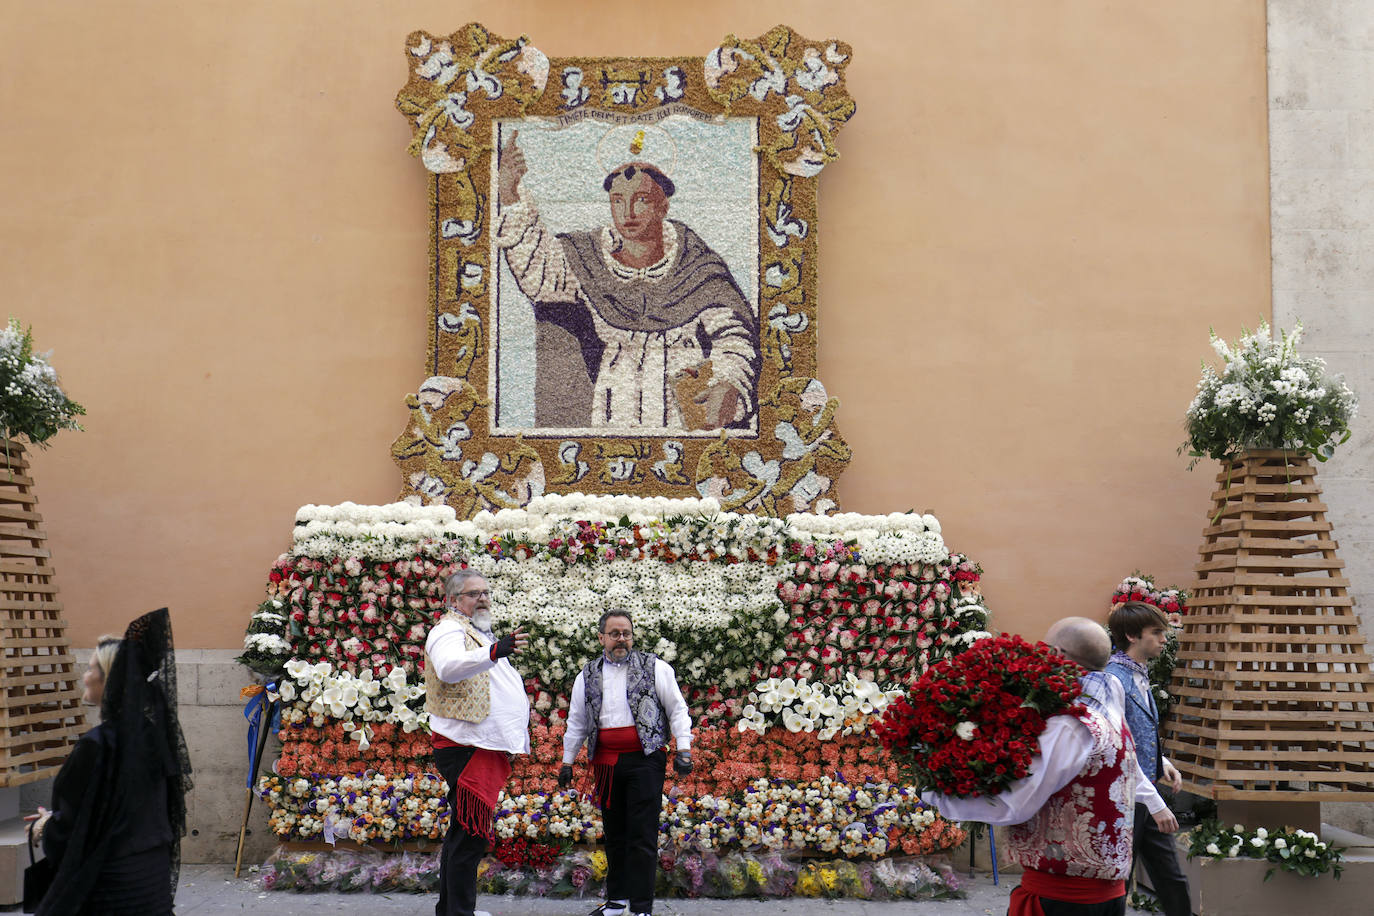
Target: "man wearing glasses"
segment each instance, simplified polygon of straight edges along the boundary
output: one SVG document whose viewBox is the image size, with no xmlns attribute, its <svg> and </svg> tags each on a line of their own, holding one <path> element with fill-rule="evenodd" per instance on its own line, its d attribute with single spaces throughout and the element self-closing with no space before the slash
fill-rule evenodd
<svg viewBox="0 0 1374 916">
<path fill-rule="evenodd" d="M 430 716 L 435 762 L 448 787 L 449 825 L 441 853 L 439 898 L 435 916 L 488 916 L 475 910 L 477 868 L 486 850 L 498 794 L 510 776 L 510 755 L 529 753 L 529 705 L 522 678 L 508 658 L 526 648 L 528 636 L 519 629 L 498 639 L 493 635 L 489 584 L 475 570 L 465 569 L 452 574 L 445 582 L 445 614 L 428 634 L 425 653 L 426 710 Z"/>
<path fill-rule="evenodd" d="M 597 799 L 602 811 L 607 859 L 606 900 L 590 916 L 648 916 L 652 913 L 663 789 L 667 762 L 665 747 L 670 729 L 677 746 L 673 766 L 680 776 L 692 772 L 690 715 L 671 666 L 652 654 L 633 650 L 632 618 L 624 611 L 607 611 L 601 617 L 597 629 L 603 653 L 585 666 L 573 685 L 558 785 L 564 788 L 571 784 L 573 763 L 582 744 L 587 742 Z"/>
</svg>

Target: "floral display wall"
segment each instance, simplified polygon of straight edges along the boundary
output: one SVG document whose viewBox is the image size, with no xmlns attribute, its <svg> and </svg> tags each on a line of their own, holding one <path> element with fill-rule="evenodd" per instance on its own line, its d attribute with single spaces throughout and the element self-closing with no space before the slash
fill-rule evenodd
<svg viewBox="0 0 1374 916">
<path fill-rule="evenodd" d="M 722 511 L 716 501 L 569 495 L 539 497 L 528 506 L 459 520 L 447 506 L 306 506 L 299 511 L 291 550 L 272 564 L 265 601 L 250 624 L 243 661 L 272 675 L 283 705 L 280 755 L 258 785 L 277 837 L 290 841 L 421 842 L 442 837 L 447 822 L 443 783 L 431 767 L 422 674 L 424 636 L 442 611 L 442 578 L 464 565 L 481 570 L 491 584 L 498 630 L 521 625 L 532 639 L 517 661 L 532 703 L 531 755 L 518 759 L 495 821 L 498 841 L 568 846 L 598 840 L 601 820 L 580 786 L 560 793 L 555 784 L 570 685 L 595 650 L 594 629 L 601 611 L 618 607 L 634 614 L 637 645 L 672 663 L 692 710 L 697 767 L 689 777 L 671 777 L 663 823 L 664 849 L 717 857 L 752 850 L 873 860 L 938 852 L 962 841 L 962 832 L 921 805 L 868 728 L 877 714 L 928 666 L 986 635 L 987 611 L 978 593 L 978 565 L 946 549 L 935 517 L 916 514 L 763 517 Z"/>
</svg>

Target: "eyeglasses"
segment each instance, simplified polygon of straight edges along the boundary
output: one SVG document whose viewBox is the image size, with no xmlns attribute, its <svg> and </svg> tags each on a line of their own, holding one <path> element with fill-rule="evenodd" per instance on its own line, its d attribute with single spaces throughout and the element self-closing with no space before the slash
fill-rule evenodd
<svg viewBox="0 0 1374 916">
<path fill-rule="evenodd" d="M 602 634 L 612 639 L 618 639 L 623 638 L 627 639 L 632 638 L 633 634 L 631 630 L 610 630 L 605 632 Z"/>
<path fill-rule="evenodd" d="M 468 597 L 477 598 L 490 597 L 491 591 L 485 590 L 474 590 L 459 592 L 449 596 L 451 598 Z"/>
</svg>

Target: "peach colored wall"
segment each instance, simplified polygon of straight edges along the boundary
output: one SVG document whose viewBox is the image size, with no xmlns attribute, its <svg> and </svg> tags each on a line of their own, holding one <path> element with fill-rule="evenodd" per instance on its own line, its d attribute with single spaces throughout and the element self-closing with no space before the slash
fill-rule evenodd
<svg viewBox="0 0 1374 916">
<path fill-rule="evenodd" d="M 86 433 L 65 433 L 34 463 L 75 644 L 86 645 L 148 607 L 171 606 L 181 647 L 234 648 L 300 503 L 389 502 L 400 483 L 387 449 L 406 418 L 402 400 L 425 376 L 426 173 L 405 151 L 409 131 L 392 100 L 405 79 L 404 36 L 414 28 L 446 33 L 477 19 L 501 35 L 527 34 L 547 55 L 703 55 L 729 32 L 751 38 L 784 21 L 810 38 L 841 37 L 856 51 L 847 76 L 859 113 L 837 138 L 843 158 L 822 175 L 821 378 L 843 402 L 840 425 L 856 456 L 841 486 L 846 508 L 870 513 L 918 507 L 939 514 L 949 543 L 982 561 L 997 624 L 1036 636 L 1062 612 L 1099 613 L 1114 582 L 1139 567 L 1185 585 L 1203 520 L 1210 473 L 1188 473 L 1174 451 L 1211 324 L 1229 334 L 1270 314 L 1264 4 L 1258 0 L 994 0 L 863 2 L 635 2 L 284 3 L 9 3 L 0 35 L 0 270 L 7 310 L 32 325 L 72 395 L 89 407 Z"/>
</svg>

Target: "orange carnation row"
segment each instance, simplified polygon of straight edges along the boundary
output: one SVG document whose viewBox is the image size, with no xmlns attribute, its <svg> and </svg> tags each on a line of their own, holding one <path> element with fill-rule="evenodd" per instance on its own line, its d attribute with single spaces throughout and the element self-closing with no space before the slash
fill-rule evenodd
<svg viewBox="0 0 1374 916">
<path fill-rule="evenodd" d="M 902 781 L 897 767 L 882 751 L 880 744 L 869 733 L 840 736 L 823 741 L 814 733 L 794 733 L 781 729 L 771 729 L 763 734 L 724 727 L 695 729 L 692 747 L 694 772 L 683 778 L 669 771 L 669 785 L 682 794 L 718 796 L 742 790 L 757 779 L 807 781 L 840 773 L 846 781 L 857 783 L 868 781 L 895 783 Z M 531 754 L 514 759 L 509 794 L 555 791 L 557 770 L 562 761 L 564 726 L 562 722 L 531 728 Z M 586 769 L 585 753 L 576 764 L 580 772 Z"/>
<path fill-rule="evenodd" d="M 342 775 L 372 770 L 388 776 L 395 776 L 434 770 L 430 735 L 419 731 L 407 733 L 398 725 L 390 723 L 371 724 L 372 738 L 368 748 L 364 749 L 343 730 L 342 724 L 334 723 L 322 727 L 306 726 L 290 726 L 282 730 L 283 749 L 276 766 L 277 774 L 285 777 L 320 775 Z"/>
</svg>

